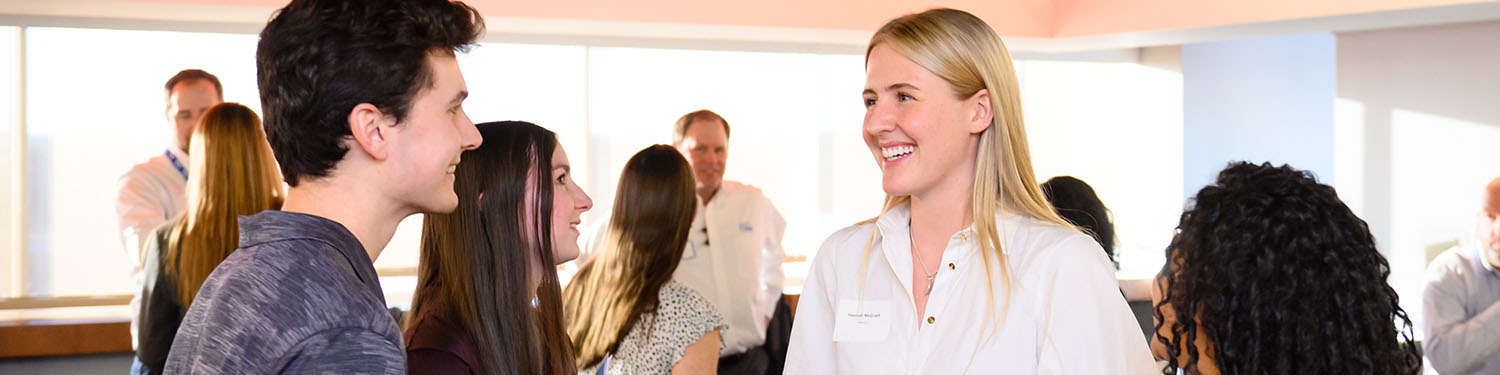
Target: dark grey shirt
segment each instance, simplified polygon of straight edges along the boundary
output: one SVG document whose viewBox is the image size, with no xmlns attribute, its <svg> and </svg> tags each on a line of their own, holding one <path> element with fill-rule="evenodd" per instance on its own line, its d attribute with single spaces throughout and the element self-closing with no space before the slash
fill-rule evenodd
<svg viewBox="0 0 1500 375">
<path fill-rule="evenodd" d="M 406 367 L 400 329 L 387 310 L 373 263 L 356 237 L 340 224 L 317 216 L 277 211 L 266 211 L 239 219 L 240 247 L 216 268 L 202 286 L 184 318 L 171 347 L 165 372 L 203 374 L 236 373 L 370 373 L 403 374 Z"/>
</svg>

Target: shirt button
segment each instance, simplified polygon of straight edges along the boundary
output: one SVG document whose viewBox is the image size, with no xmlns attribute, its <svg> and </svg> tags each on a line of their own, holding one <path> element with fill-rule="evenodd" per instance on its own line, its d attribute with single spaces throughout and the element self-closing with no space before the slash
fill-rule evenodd
<svg viewBox="0 0 1500 375">
<path fill-rule="evenodd" d="M 956 267 L 954 263 L 950 263 L 947 265 L 951 268 L 949 269 L 952 270 L 956 269 Z"/>
<path fill-rule="evenodd" d="M 968 239 L 967 233 L 961 233 L 960 236 L 961 236 L 961 240 L 965 242 L 969 240 Z"/>
<path fill-rule="evenodd" d="M 927 319 L 927 323 L 932 324 L 936 323 L 935 322 L 935 317 L 929 316 Z"/>
</svg>

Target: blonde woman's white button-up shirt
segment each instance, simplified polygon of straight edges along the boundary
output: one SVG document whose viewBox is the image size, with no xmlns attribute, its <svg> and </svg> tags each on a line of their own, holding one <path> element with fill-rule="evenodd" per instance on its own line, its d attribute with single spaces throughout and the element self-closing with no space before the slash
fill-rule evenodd
<svg viewBox="0 0 1500 375">
<path fill-rule="evenodd" d="M 1080 232 L 1037 220 L 1004 214 L 996 219 L 1010 271 L 1011 295 L 1007 303 L 1001 297 L 1002 285 L 998 265 L 992 259 L 989 278 L 972 227 L 952 235 L 944 251 L 924 316 L 917 316 L 912 287 L 912 260 L 909 242 L 909 206 L 903 205 L 888 211 L 873 223 L 859 224 L 836 232 L 827 239 L 816 256 L 800 298 L 785 370 L 786 374 L 1159 374 L 1137 323 L 1119 291 L 1109 261 L 1095 241 Z M 861 287 L 860 264 L 869 245 L 863 291 Z M 987 320 L 987 299 L 994 303 Z"/>
</svg>

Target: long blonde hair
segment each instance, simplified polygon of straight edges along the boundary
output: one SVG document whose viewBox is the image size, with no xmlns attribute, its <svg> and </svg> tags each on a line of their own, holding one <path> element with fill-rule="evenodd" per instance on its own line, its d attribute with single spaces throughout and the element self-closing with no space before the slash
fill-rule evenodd
<svg viewBox="0 0 1500 375">
<path fill-rule="evenodd" d="M 616 199 L 602 249 L 581 267 L 564 292 L 564 310 L 568 318 L 568 332 L 578 349 L 576 361 L 580 369 L 593 366 L 615 351 L 645 313 L 654 312 L 659 303 L 658 292 L 672 277 L 681 260 L 696 209 L 695 181 L 689 163 L 675 148 L 665 145 L 653 145 L 637 153 L 627 162 L 618 184 Z"/>
<path fill-rule="evenodd" d="M 876 46 L 885 45 L 946 81 L 956 98 L 968 98 L 983 90 L 987 90 L 994 115 L 989 127 L 981 133 L 971 197 L 972 222 L 979 244 L 991 298 L 986 299 L 986 314 L 993 315 L 996 278 L 1002 290 L 1002 305 L 1007 305 L 1011 277 L 1006 253 L 1003 249 L 996 220 L 997 213 L 1012 213 L 1069 228 L 1074 227 L 1059 216 L 1045 197 L 1034 176 L 1022 115 L 1018 80 L 1008 51 L 1001 40 L 983 20 L 967 12 L 952 9 L 938 8 L 893 19 L 875 33 L 868 45 L 865 61 Z M 881 214 L 910 201 L 910 197 L 888 195 Z M 875 237 L 873 230 L 862 262 L 861 283 Z"/>
<path fill-rule="evenodd" d="M 167 232 L 167 273 L 174 279 L 179 303 L 185 308 L 190 305 L 200 287 L 215 267 L 237 248 L 239 237 L 237 217 L 280 207 L 285 194 L 276 162 L 269 147 L 259 117 L 250 109 L 237 103 L 221 103 L 209 109 L 193 132 L 189 144 L 190 156 L 189 177 L 187 183 L 187 208 Z"/>
</svg>

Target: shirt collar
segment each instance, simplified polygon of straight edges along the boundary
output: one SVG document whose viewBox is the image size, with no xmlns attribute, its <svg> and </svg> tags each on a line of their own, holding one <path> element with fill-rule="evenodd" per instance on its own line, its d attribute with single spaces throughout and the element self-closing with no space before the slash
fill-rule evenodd
<svg viewBox="0 0 1500 375">
<path fill-rule="evenodd" d="M 170 153 L 184 161 L 188 160 L 188 154 L 183 150 L 175 146 L 167 146 L 166 151 Z"/>
<path fill-rule="evenodd" d="M 910 225 L 911 215 L 909 201 L 891 208 L 876 220 L 876 228 L 882 239 L 882 246 L 892 246 L 896 243 L 905 244 L 904 249 L 909 251 L 911 238 Z M 951 234 L 948 243 L 948 249 L 944 251 L 943 262 L 952 262 L 967 256 L 975 251 L 975 246 L 956 246 L 977 244 L 973 223 L 971 225 L 955 233 Z M 887 250 L 897 250 L 887 247 Z"/>
<path fill-rule="evenodd" d="M 323 242 L 333 248 L 349 263 L 357 278 L 383 300 L 383 296 L 373 262 L 358 239 L 343 224 L 324 218 L 306 214 L 273 210 L 267 210 L 260 213 L 239 218 L 240 236 L 240 247 L 245 248 L 275 241 L 298 240 Z"/>
<path fill-rule="evenodd" d="M 1476 240 L 1472 246 L 1477 254 L 1476 258 L 1485 270 L 1491 273 L 1499 273 L 1490 260 L 1490 255 L 1488 251 L 1485 251 L 1481 241 Z"/>
</svg>

